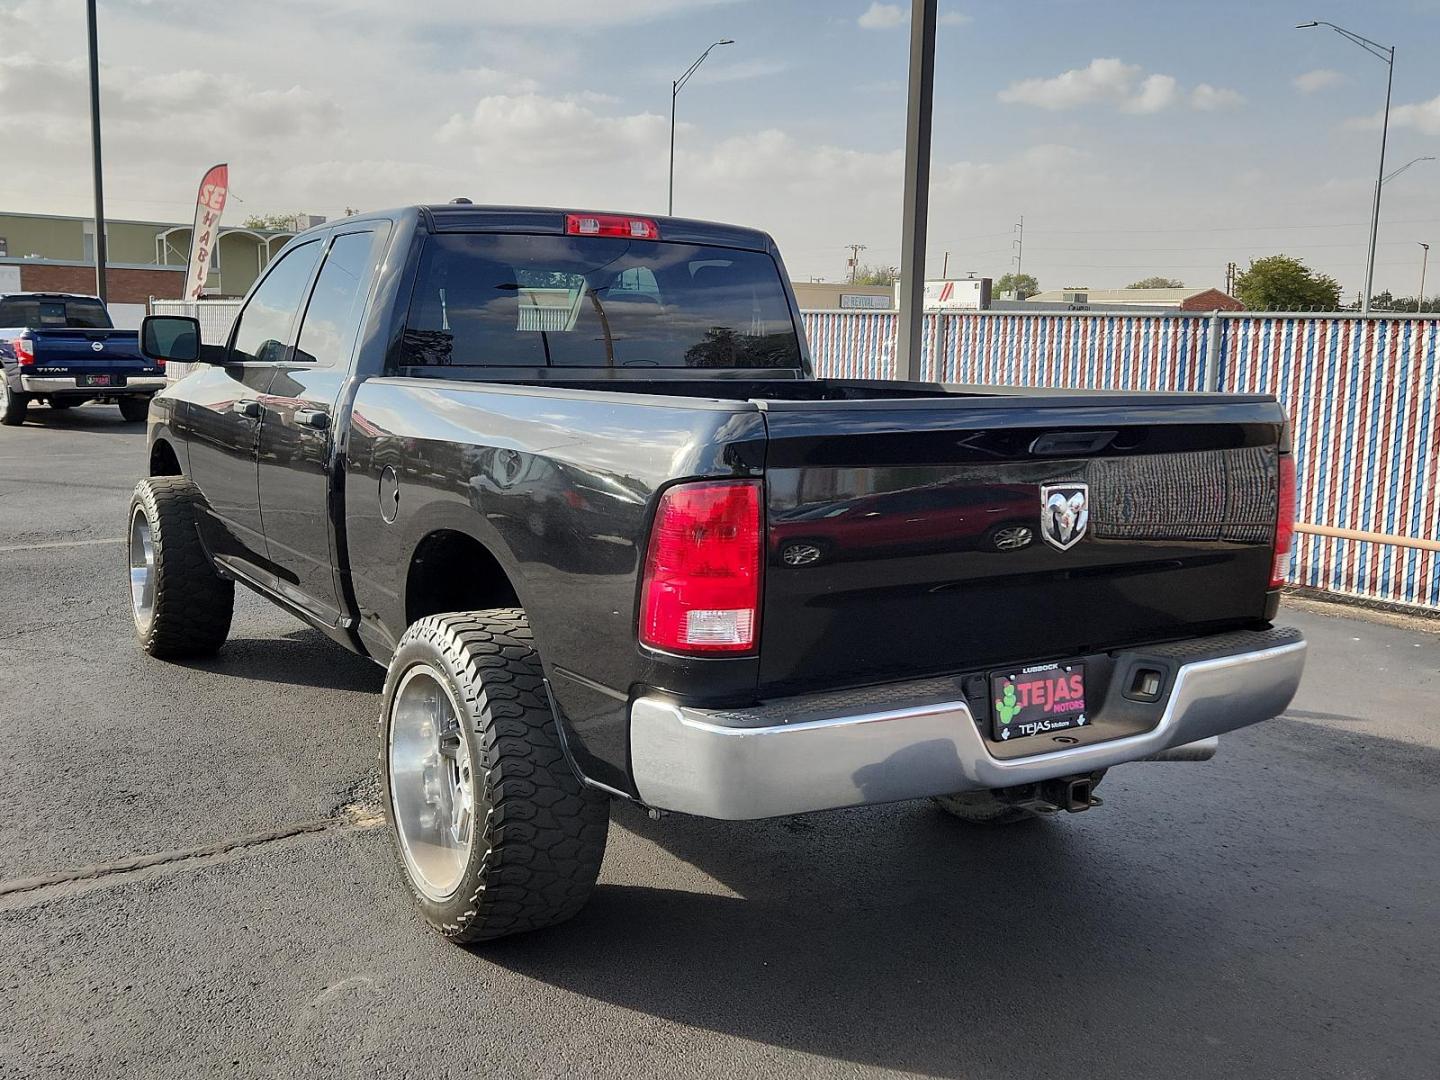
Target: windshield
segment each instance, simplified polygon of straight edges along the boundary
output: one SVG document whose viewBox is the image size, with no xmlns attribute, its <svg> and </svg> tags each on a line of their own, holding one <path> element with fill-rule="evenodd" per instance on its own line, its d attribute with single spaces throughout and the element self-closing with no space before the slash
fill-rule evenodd
<svg viewBox="0 0 1440 1080">
<path fill-rule="evenodd" d="M 89 298 L 63 298 L 7 297 L 0 299 L 0 326 L 35 328 L 59 327 L 66 328 L 111 328 L 112 324 L 105 308 L 98 300 Z"/>
<path fill-rule="evenodd" d="M 496 234 L 450 234 L 430 237 L 421 259 L 408 316 L 403 363 L 412 366 L 516 366 L 720 368 L 794 368 L 800 365 L 798 340 L 778 265 L 765 253 L 696 245 L 609 238 Z"/>
</svg>

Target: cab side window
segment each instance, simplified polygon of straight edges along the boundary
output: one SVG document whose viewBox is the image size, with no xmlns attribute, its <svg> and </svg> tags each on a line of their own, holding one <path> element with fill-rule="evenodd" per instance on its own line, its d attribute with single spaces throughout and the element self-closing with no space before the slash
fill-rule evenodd
<svg viewBox="0 0 1440 1080">
<path fill-rule="evenodd" d="M 294 358 L 298 362 L 331 366 L 348 364 L 361 326 L 372 268 L 371 252 L 374 234 L 367 231 L 340 235 L 335 238 L 320 272 L 304 318 Z"/>
<path fill-rule="evenodd" d="M 275 262 L 240 314 L 236 328 L 231 360 L 247 362 L 277 362 L 282 360 L 291 342 L 291 329 L 309 279 L 321 252 L 322 245 L 318 238 L 292 249 Z"/>
</svg>

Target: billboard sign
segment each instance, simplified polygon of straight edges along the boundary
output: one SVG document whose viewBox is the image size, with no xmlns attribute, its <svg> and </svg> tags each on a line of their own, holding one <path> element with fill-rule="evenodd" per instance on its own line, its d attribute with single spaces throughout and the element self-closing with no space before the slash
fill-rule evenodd
<svg viewBox="0 0 1440 1080">
<path fill-rule="evenodd" d="M 201 181 L 197 195 L 184 296 L 188 300 L 200 299 L 210 269 L 214 250 L 219 238 L 219 224 L 228 193 L 228 165 L 221 163 L 207 171 Z"/>
<path fill-rule="evenodd" d="M 991 279 L 987 278 L 926 281 L 924 288 L 924 309 L 928 311 L 982 310 L 990 308 L 991 292 Z"/>
</svg>

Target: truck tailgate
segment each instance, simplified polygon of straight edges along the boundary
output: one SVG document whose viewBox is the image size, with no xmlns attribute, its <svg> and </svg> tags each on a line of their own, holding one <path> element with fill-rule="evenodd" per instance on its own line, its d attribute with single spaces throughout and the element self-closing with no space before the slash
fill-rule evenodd
<svg viewBox="0 0 1440 1080">
<path fill-rule="evenodd" d="M 140 355 L 137 331 L 131 330 L 91 328 L 44 328 L 28 331 L 34 342 L 36 375 L 74 374 L 78 376 L 93 375 L 109 375 L 115 380 L 111 385 L 122 385 L 126 376 L 155 373 L 161 369 Z"/>
<path fill-rule="evenodd" d="M 760 677 L 762 693 L 789 692 L 1072 657 L 1124 646 L 1257 624 L 1265 619 L 1276 511 L 1278 456 L 1285 434 L 1282 412 L 1269 398 L 1128 394 L 890 401 L 767 402 L 767 555 Z"/>
</svg>

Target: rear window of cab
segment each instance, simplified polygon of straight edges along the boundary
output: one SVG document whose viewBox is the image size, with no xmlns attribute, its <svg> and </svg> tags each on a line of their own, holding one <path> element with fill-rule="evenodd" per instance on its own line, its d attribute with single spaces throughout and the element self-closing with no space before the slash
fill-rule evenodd
<svg viewBox="0 0 1440 1080">
<path fill-rule="evenodd" d="M 411 367 L 533 367 L 794 368 L 800 366 L 799 342 L 779 268 L 768 253 L 619 237 L 454 233 L 429 236 L 419 264 L 403 341 L 402 364 Z"/>
</svg>

